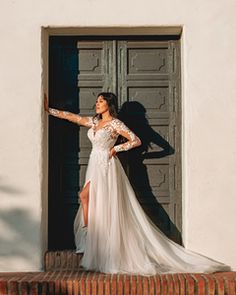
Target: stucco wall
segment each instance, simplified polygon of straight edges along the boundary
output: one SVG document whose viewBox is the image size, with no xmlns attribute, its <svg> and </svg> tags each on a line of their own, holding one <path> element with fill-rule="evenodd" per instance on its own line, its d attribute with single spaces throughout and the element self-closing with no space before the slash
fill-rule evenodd
<svg viewBox="0 0 236 295">
<path fill-rule="evenodd" d="M 0 96 L 1 100 L 0 115 L 0 168 L 0 192 L 1 196 L 0 217 L 0 271 L 37 270 L 42 269 L 42 259 L 47 243 L 47 134 L 47 119 L 42 110 L 43 89 L 47 90 L 47 33 L 41 34 L 42 27 L 119 26 L 183 26 L 182 43 L 182 85 L 183 123 L 182 146 L 183 168 L 183 202 L 184 242 L 186 247 L 231 265 L 236 269 L 236 256 L 234 252 L 236 238 L 234 226 L 236 221 L 235 211 L 236 205 L 235 193 L 236 189 L 236 126 L 235 122 L 236 106 L 236 38 L 236 23 L 234 19 L 236 12 L 236 1 L 190 1 L 186 0 L 178 1 L 115 1 L 99 0 L 77 1 L 47 0 L 35 1 L 28 0 L 18 1 L 9 1 L 3 0 L 0 4 L 0 29 L 1 35 L 0 58 Z"/>
</svg>

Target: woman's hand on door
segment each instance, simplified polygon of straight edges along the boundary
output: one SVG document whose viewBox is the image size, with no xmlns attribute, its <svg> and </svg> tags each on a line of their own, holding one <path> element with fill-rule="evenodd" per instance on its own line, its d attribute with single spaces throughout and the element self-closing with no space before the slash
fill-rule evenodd
<svg viewBox="0 0 236 295">
<path fill-rule="evenodd" d="M 92 123 L 92 118 L 91 116 L 87 117 L 88 116 L 83 116 L 83 117 L 78 114 L 73 113 L 71 112 L 60 110 L 54 108 L 50 108 L 49 105 L 48 98 L 45 92 L 44 94 L 44 110 L 50 114 L 58 118 L 67 120 L 73 123 L 89 127 L 91 127 L 93 122 Z"/>
<path fill-rule="evenodd" d="M 49 112 L 49 105 L 48 98 L 45 92 L 44 94 L 44 110 L 47 112 Z"/>
</svg>

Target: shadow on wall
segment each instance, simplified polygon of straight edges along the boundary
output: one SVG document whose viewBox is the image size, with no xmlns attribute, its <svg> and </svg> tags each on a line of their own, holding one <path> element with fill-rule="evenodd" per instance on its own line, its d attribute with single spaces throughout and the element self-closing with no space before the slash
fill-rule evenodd
<svg viewBox="0 0 236 295">
<path fill-rule="evenodd" d="M 163 185 L 169 187 L 166 176 L 161 174 L 149 175 L 147 165 L 144 160 L 149 159 L 149 164 L 153 164 L 157 165 L 158 163 L 157 159 L 166 157 L 175 153 L 174 148 L 158 133 L 150 126 L 146 117 L 146 109 L 142 104 L 136 101 L 132 101 L 130 102 L 125 102 L 120 109 L 118 117 L 132 130 L 139 136 L 142 142 L 141 146 L 122 154 L 117 154 L 127 174 L 135 192 L 138 200 L 139 200 L 145 212 L 164 234 L 174 241 L 182 245 L 182 239 L 180 231 L 172 221 L 160 202 L 158 202 L 158 197 L 159 191 L 156 196 L 153 192 L 153 188 L 150 182 L 158 183 L 159 183 L 158 190 L 162 190 L 162 182 L 163 180 Z M 149 151 L 154 148 L 152 144 L 156 145 L 155 151 Z M 168 158 L 165 163 L 169 163 Z M 170 192 L 166 191 L 164 192 L 167 194 Z M 165 137 L 169 137 L 167 133 Z"/>
<path fill-rule="evenodd" d="M 38 248 L 36 247 L 40 241 L 35 239 L 35 232 L 39 224 L 31 215 L 28 211 L 20 207 L 22 207 L 19 200 L 23 194 L 25 197 L 25 192 L 19 189 L 9 185 L 3 183 L 3 179 L 1 178 L 0 190 L 1 198 L 1 202 L 4 198 L 9 200 L 9 204 L 5 209 L 1 205 L 0 212 L 0 227 L 1 231 L 0 240 L 0 271 L 4 270 L 6 271 L 17 268 L 32 268 L 33 265 L 37 265 L 38 261 L 38 255 L 34 255 L 34 253 L 37 254 Z M 13 197 L 16 201 L 14 205 L 15 208 L 9 209 L 11 205 Z M 20 266 L 15 264 L 14 259 L 22 264 Z"/>
<path fill-rule="evenodd" d="M 17 189 L 11 186 L 4 183 L 5 181 L 2 177 L 0 180 L 1 184 L 0 185 L 0 191 L 1 193 L 5 193 L 9 195 L 9 197 L 20 197 L 18 196 L 24 194 L 25 193 L 21 190 L 17 188 Z"/>
</svg>

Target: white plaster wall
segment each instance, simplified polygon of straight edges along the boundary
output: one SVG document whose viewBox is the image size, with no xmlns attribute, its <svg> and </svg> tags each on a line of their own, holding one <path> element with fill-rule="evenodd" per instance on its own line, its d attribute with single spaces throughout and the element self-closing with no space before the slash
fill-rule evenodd
<svg viewBox="0 0 236 295">
<path fill-rule="evenodd" d="M 236 126 L 235 121 L 236 103 L 236 23 L 234 19 L 236 12 L 236 4 L 234 0 L 166 1 L 155 0 L 147 1 L 128 1 L 88 0 L 84 1 L 46 0 L 37 1 L 25 0 L 2 0 L 0 4 L 0 97 L 1 101 L 0 112 L 0 192 L 1 196 L 0 217 L 0 271 L 30 271 L 42 269 L 42 257 L 46 248 L 47 208 L 46 204 L 47 152 L 45 148 L 47 119 L 42 111 L 42 89 L 47 89 L 46 72 L 42 73 L 41 48 L 41 26 L 69 27 L 90 26 L 183 26 L 182 47 L 183 151 L 183 202 L 184 240 L 186 247 L 231 265 L 236 269 L 236 256 L 234 251 L 236 242 L 235 227 L 236 217 L 235 213 L 236 205 Z"/>
</svg>

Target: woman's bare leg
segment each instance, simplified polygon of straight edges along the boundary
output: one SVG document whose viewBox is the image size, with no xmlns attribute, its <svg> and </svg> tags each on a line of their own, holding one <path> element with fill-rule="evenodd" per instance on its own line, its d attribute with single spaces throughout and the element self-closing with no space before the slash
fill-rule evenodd
<svg viewBox="0 0 236 295">
<path fill-rule="evenodd" d="M 89 193 L 90 181 L 89 181 L 79 194 L 82 205 L 84 218 L 84 225 L 87 226 L 88 224 L 88 209 L 89 197 Z"/>
</svg>

